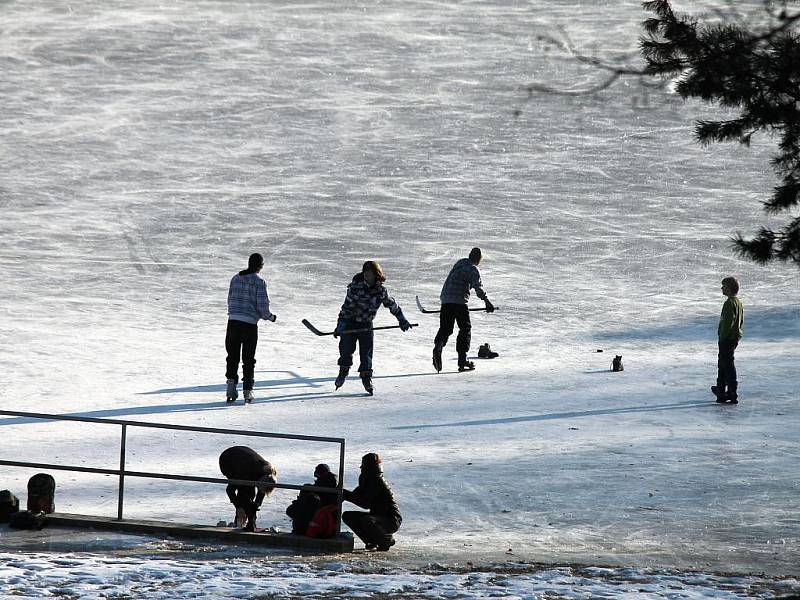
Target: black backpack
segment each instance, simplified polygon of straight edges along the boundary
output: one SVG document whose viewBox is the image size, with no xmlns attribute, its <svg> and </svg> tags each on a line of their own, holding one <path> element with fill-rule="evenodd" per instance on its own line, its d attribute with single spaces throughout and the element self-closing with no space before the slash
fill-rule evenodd
<svg viewBox="0 0 800 600">
<path fill-rule="evenodd" d="M 17 497 L 8 490 L 2 490 L 0 493 L 0 523 L 8 523 L 12 514 L 18 512 L 19 508 L 19 501 Z"/>
<path fill-rule="evenodd" d="M 9 527 L 16 529 L 31 530 L 33 529 L 40 530 L 46 523 L 47 518 L 44 512 L 33 512 L 29 510 L 19 511 L 13 514 L 9 522 Z"/>
<path fill-rule="evenodd" d="M 54 497 L 55 489 L 55 480 L 51 475 L 44 473 L 39 473 L 30 478 L 27 485 L 28 492 L 27 509 L 33 513 L 42 512 L 49 514 L 55 511 Z"/>
</svg>

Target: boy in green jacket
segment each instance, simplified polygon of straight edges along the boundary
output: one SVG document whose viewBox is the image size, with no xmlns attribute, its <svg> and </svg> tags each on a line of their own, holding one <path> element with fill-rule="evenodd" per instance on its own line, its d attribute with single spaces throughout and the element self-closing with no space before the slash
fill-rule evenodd
<svg viewBox="0 0 800 600">
<path fill-rule="evenodd" d="M 722 294 L 728 297 L 723 305 L 718 330 L 719 346 L 717 383 L 711 389 L 717 398 L 716 402 L 721 403 L 729 402 L 733 404 L 738 404 L 737 386 L 737 375 L 734 360 L 734 352 L 742 336 L 743 314 L 743 306 L 737 296 L 739 289 L 739 282 L 733 277 L 726 277 L 722 282 Z"/>
</svg>

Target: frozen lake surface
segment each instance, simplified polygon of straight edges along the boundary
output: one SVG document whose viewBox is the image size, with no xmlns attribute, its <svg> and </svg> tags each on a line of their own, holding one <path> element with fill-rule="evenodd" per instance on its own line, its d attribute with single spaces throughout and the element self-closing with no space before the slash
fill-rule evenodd
<svg viewBox="0 0 800 600">
<path fill-rule="evenodd" d="M 564 28 L 583 52 L 615 57 L 635 50 L 643 13 L 638 2 L 169 2 L 42 2 L 0 1 L 0 280 L 1 408 L 348 438 L 346 486 L 355 486 L 360 454 L 379 451 L 405 519 L 396 546 L 379 564 L 412 569 L 430 562 L 494 565 L 508 561 L 789 575 L 798 574 L 800 422 L 797 396 L 800 311 L 796 268 L 783 265 L 757 267 L 730 254 L 728 236 L 774 223 L 759 210 L 775 181 L 767 162 L 774 142 L 761 138 L 748 149 L 730 146 L 699 147 L 692 142 L 693 118 L 713 112 L 627 79 L 590 98 L 526 93 L 533 81 L 580 90 L 603 78 L 542 39 Z M 332 329 L 348 281 L 367 258 L 382 262 L 390 291 L 419 329 L 376 334 L 374 398 L 365 397 L 356 379 L 334 394 L 337 351 L 333 340 L 311 336 L 299 320 Z M 484 248 L 483 281 L 499 312 L 473 317 L 473 349 L 487 341 L 501 356 L 464 375 L 455 372 L 454 337 L 446 351 L 445 371 L 436 376 L 429 359 L 438 319 L 415 310 L 414 295 L 433 306 L 449 267 L 475 244 Z M 227 407 L 224 402 L 225 299 L 229 280 L 254 250 L 262 253 L 277 324 L 261 324 L 254 405 Z M 2 458 L 116 468 L 118 429 L 0 419 Z M 230 515 L 226 497 L 219 487 L 129 479 L 126 483 L 126 516 L 212 523 Z M 133 432 L 128 445 L 129 468 L 217 476 L 217 454 L 244 438 Z M 720 279 L 740 277 L 746 334 L 737 352 L 741 405 L 713 404 Z M 114 478 L 57 473 L 59 511 L 114 515 L 117 501 Z M 277 466 L 283 483 L 306 483 L 318 461 L 337 465 L 336 453 L 323 445 L 268 443 L 255 446 Z M 261 525 L 290 528 L 283 511 L 294 495 L 277 491 L 261 511 Z M 28 470 L 2 467 L 0 485 L 23 496 Z M 86 560 L 86 573 L 104 571 L 101 551 Z M 625 373 L 607 371 L 614 354 L 624 355 Z M 56 559 L 28 553 L 27 566 Z M 375 323 L 395 323 L 384 310 Z M 16 576 L 6 567 L 0 583 Z"/>
</svg>

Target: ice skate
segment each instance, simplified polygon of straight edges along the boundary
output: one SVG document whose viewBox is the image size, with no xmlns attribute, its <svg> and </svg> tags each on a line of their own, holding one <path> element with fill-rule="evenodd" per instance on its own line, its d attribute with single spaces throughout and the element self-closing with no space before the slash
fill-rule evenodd
<svg viewBox="0 0 800 600">
<path fill-rule="evenodd" d="M 442 368 L 442 347 L 438 344 L 434 346 L 432 360 L 433 365 L 437 372 L 437 373 L 441 372 Z"/>
<path fill-rule="evenodd" d="M 337 391 L 345 382 L 349 372 L 349 367 L 340 367 L 339 373 L 335 381 L 335 387 Z"/>
<path fill-rule="evenodd" d="M 372 383 L 372 371 L 364 371 L 360 373 L 361 377 L 362 383 L 366 392 L 371 396 L 373 395 L 374 391 Z"/>
<path fill-rule="evenodd" d="M 237 385 L 237 381 L 232 379 L 227 379 L 226 401 L 228 404 L 232 403 L 238 398 Z"/>
<path fill-rule="evenodd" d="M 254 395 L 252 390 L 244 390 L 243 395 L 245 404 L 251 404 L 254 398 Z"/>
<path fill-rule="evenodd" d="M 720 386 L 711 386 L 711 390 L 713 394 L 714 394 L 716 398 L 716 402 L 721 404 L 726 402 L 725 391 L 724 393 L 724 388 L 720 388 Z"/>
</svg>

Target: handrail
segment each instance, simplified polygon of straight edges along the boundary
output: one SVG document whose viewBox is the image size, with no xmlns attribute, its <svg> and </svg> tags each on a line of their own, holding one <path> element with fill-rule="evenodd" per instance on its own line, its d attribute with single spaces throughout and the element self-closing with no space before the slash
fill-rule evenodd
<svg viewBox="0 0 800 600">
<path fill-rule="evenodd" d="M 92 417 L 80 417 L 80 416 L 0 410 L 0 415 L 47 419 L 62 421 L 73 421 L 144 427 L 199 432 L 242 435 L 246 436 L 267 437 L 283 439 L 293 439 L 309 441 L 344 443 L 344 438 L 265 432 L 190 426 L 115 419 L 107 419 Z"/>
<path fill-rule="evenodd" d="M 256 486 L 264 486 L 262 481 L 190 476 L 173 474 L 125 470 L 125 456 L 127 433 L 127 427 L 137 427 L 244 436 L 336 443 L 340 445 L 339 479 L 338 486 L 333 488 L 309 485 L 284 484 L 280 483 L 268 484 L 267 488 L 275 488 L 328 493 L 335 492 L 340 510 L 337 512 L 336 534 L 340 533 L 341 521 L 341 507 L 343 495 L 345 438 L 288 434 L 180 425 L 65 415 L 0 410 L 0 415 L 18 417 L 59 421 L 72 421 L 121 426 L 120 459 L 120 469 L 112 469 L 6 460 L 0 460 L 0 465 L 38 468 L 111 475 L 119 476 L 118 497 L 118 513 L 117 520 L 123 520 L 124 476 L 208 483 Z"/>
</svg>

